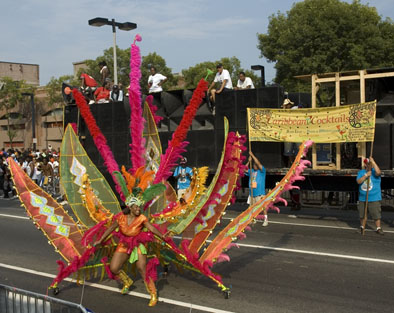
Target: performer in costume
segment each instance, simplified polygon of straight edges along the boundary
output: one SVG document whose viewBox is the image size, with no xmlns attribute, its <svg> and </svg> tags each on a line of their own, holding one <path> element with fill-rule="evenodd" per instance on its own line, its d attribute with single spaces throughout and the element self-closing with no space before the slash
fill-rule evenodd
<svg viewBox="0 0 394 313">
<path fill-rule="evenodd" d="M 266 170 L 264 166 L 260 162 L 253 153 L 252 151 L 249 151 L 249 157 L 250 169 L 245 173 L 249 178 L 249 191 L 250 203 L 247 204 L 253 205 L 262 199 L 266 195 L 265 188 Z M 267 211 L 265 208 L 263 215 L 264 215 L 263 226 L 268 226 L 268 220 Z"/>
<path fill-rule="evenodd" d="M 140 243 L 131 250 L 125 241 L 120 241 L 112 258 L 110 264 L 110 271 L 114 274 L 124 283 L 123 289 L 121 291 L 122 294 L 126 294 L 133 283 L 132 280 L 122 269 L 128 258 L 130 263 L 136 262 L 137 269 L 144 280 L 147 291 L 152 295 L 148 306 L 154 306 L 157 302 L 157 292 L 153 279 L 146 279 L 147 250 L 144 244 Z M 143 201 L 131 194 L 127 199 L 126 202 L 127 207 L 123 210 L 123 214 L 118 215 L 112 224 L 95 244 L 95 246 L 102 244 L 113 231 L 119 227 L 119 231 L 125 236 L 130 237 L 136 237 L 142 232 L 144 227 L 154 234 L 163 239 L 163 235 L 155 228 L 141 212 L 140 206 L 143 205 Z"/>
</svg>

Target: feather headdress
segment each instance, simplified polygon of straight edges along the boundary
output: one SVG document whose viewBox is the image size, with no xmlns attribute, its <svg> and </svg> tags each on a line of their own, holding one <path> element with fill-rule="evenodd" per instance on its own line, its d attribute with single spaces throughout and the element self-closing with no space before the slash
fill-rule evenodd
<svg viewBox="0 0 394 313">
<path fill-rule="evenodd" d="M 152 184 L 154 176 L 154 171 L 145 171 L 145 166 L 142 166 L 136 170 L 134 175 L 127 172 L 123 165 L 122 167 L 122 172 L 125 178 L 129 194 L 126 199 L 125 203 L 127 206 L 131 206 L 134 204 L 141 206 L 155 198 L 157 196 L 161 194 L 166 190 L 166 186 L 161 183 L 156 184 Z"/>
</svg>

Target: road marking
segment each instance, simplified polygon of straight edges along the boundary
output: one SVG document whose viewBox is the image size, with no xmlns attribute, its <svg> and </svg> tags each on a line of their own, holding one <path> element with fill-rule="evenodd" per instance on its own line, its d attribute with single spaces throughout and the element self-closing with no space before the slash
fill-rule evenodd
<svg viewBox="0 0 394 313">
<path fill-rule="evenodd" d="M 236 243 L 238 246 L 243 247 L 261 249 L 278 251 L 305 254 L 334 257 L 339 258 L 358 260 L 374 262 L 394 264 L 394 260 L 380 259 L 375 258 L 363 257 L 348 255 L 336 254 L 332 253 L 320 252 L 305 250 L 293 249 L 268 246 L 264 246 L 248 244 L 245 244 L 237 242 Z M 174 236 L 174 238 L 178 239 L 182 239 L 182 237 L 178 236 Z M 212 242 L 212 240 L 208 240 L 205 242 Z"/>
<path fill-rule="evenodd" d="M 282 222 L 269 220 L 269 223 L 273 224 L 277 224 L 295 226 L 311 227 L 320 228 L 340 229 L 345 230 L 359 230 L 359 228 L 347 227 L 336 226 L 322 225 L 307 224 L 299 223 Z M 28 217 L 5 214 L 0 214 L 0 216 L 13 218 L 22 219 L 31 219 Z M 223 217 L 223 219 L 227 220 L 231 220 L 234 218 L 227 217 Z M 394 233 L 394 231 L 386 230 L 383 231 L 386 233 Z M 374 230 L 370 229 L 366 229 L 367 232 L 375 232 Z M 67 225 L 72 225 L 74 224 L 68 223 L 64 223 Z"/>
<path fill-rule="evenodd" d="M 330 253 L 303 250 L 284 248 L 265 246 L 252 245 L 248 244 L 244 244 L 236 243 L 240 246 L 261 249 L 278 251 L 305 254 L 324 256 L 339 258 L 357 260 L 373 262 L 382 263 L 394 264 L 394 260 L 382 259 L 355 256 Z"/>
<path fill-rule="evenodd" d="M 227 311 L 199 305 L 180 301 L 167 298 L 159 297 L 158 302 L 161 302 L 183 307 L 202 311 L 206 312 L 219 313 L 233 313 L 235 312 Z M 31 274 L 49 278 L 55 278 L 56 275 L 25 268 L 10 265 L 2 263 L 0 263 L 0 267 Z M 112 287 L 94 283 L 86 282 L 85 280 L 85 285 L 96 288 L 114 292 L 119 293 L 119 288 Z M 146 299 L 150 299 L 150 296 L 146 294 L 133 291 L 130 291 L 127 295 Z M 65 281 L 76 283 L 72 278 L 66 278 Z"/>
<path fill-rule="evenodd" d="M 269 223 L 274 224 L 278 224 L 296 226 L 301 226 L 308 227 L 323 228 L 340 229 L 345 230 L 359 230 L 359 228 L 350 227 L 336 226 L 322 225 L 310 224 L 298 223 L 282 222 L 269 220 Z M 386 233 L 394 233 L 394 231 L 386 230 L 383 231 Z M 230 220 L 231 220 L 234 218 L 224 217 L 223 218 L 223 219 Z M 370 229 L 366 229 L 366 231 L 370 231 L 375 232 L 375 230 Z"/>
<path fill-rule="evenodd" d="M 27 220 L 30 218 L 23 216 L 12 215 L 6 214 L 0 214 L 0 216 L 5 217 L 7 217 L 19 219 L 27 219 Z"/>
</svg>

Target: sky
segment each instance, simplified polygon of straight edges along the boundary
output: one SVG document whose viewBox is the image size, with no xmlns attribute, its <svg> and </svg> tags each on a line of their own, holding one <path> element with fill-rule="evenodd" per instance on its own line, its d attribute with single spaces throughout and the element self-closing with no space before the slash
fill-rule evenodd
<svg viewBox="0 0 394 313">
<path fill-rule="evenodd" d="M 0 61 L 38 64 L 40 68 L 40 84 L 45 86 L 51 78 L 73 73 L 72 63 L 88 59 L 94 59 L 113 44 L 111 26 L 93 27 L 88 25 L 88 20 L 97 17 L 113 18 L 119 22 L 133 22 L 137 24 L 137 30 L 127 31 L 117 30 L 117 45 L 122 49 L 128 48 L 137 32 L 143 37 L 140 46 L 142 56 L 155 51 L 165 59 L 168 67 L 175 73 L 204 61 L 215 61 L 225 57 L 236 56 L 241 62 L 241 67 L 248 70 L 251 65 L 265 65 L 267 83 L 275 78 L 274 64 L 261 57 L 257 45 L 257 33 L 266 33 L 270 15 L 280 12 L 285 13 L 291 9 L 295 0 L 245 0 L 241 1 L 227 0 L 105 0 L 98 1 L 86 0 L 2 0 L 0 14 Z M 361 0 L 361 3 L 376 7 L 379 14 L 384 18 L 389 17 L 394 20 L 394 7 L 391 0 Z"/>
</svg>

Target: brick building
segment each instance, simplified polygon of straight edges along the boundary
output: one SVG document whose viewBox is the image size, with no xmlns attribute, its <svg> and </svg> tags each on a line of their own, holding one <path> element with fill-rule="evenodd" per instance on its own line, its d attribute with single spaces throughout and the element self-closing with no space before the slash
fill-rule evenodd
<svg viewBox="0 0 394 313">
<path fill-rule="evenodd" d="M 27 83 L 37 87 L 34 94 L 35 112 L 35 120 L 36 148 L 40 150 L 46 148 L 50 145 L 56 149 L 60 147 L 63 133 L 63 103 L 56 104 L 50 107 L 48 104 L 45 86 L 39 86 L 39 65 L 9 62 L 4 62 L 0 61 L 0 79 L 3 77 L 10 77 L 15 80 L 23 80 Z M 7 131 L 9 122 L 13 134 L 12 145 L 15 148 L 26 148 L 33 147 L 32 105 L 29 96 L 26 96 L 24 100 L 16 107 L 10 111 L 10 118 L 8 122 L 5 109 L 0 109 L 0 147 L 8 148 L 12 146 Z"/>
</svg>

